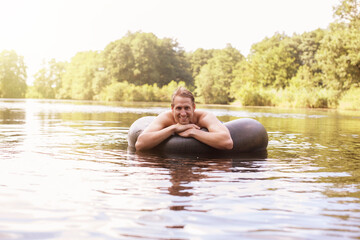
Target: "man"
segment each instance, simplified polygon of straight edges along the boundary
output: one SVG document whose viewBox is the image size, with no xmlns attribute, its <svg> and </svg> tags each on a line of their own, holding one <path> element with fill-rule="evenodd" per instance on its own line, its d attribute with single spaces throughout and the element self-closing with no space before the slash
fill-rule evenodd
<svg viewBox="0 0 360 240">
<path fill-rule="evenodd" d="M 192 137 L 212 147 L 219 149 L 233 149 L 233 142 L 228 129 L 218 120 L 214 114 L 200 110 L 195 110 L 196 108 L 193 94 L 184 87 L 179 87 L 174 93 L 172 97 L 171 110 L 160 114 L 156 118 L 139 136 L 135 145 L 136 150 L 145 150 L 153 148 L 172 135 L 177 134 L 183 137 Z M 203 127 L 208 129 L 208 133 L 199 129 Z"/>
</svg>

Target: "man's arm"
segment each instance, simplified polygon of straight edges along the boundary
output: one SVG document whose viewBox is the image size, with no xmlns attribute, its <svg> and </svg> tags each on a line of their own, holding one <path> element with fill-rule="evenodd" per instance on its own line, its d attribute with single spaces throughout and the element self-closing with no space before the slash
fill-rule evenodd
<svg viewBox="0 0 360 240">
<path fill-rule="evenodd" d="M 169 121 L 169 117 L 170 117 L 168 113 L 162 113 L 139 135 L 135 145 L 136 150 L 147 150 L 152 148 L 156 146 L 169 137 L 173 134 L 178 133 L 185 131 L 189 129 L 199 129 L 199 127 L 193 124 L 182 125 L 178 124 L 171 124 L 171 121 Z"/>
<path fill-rule="evenodd" d="M 230 134 L 229 130 L 216 118 L 216 116 L 211 113 L 205 113 L 199 120 L 199 125 L 200 125 L 208 129 L 209 132 L 205 132 L 197 129 L 189 129 L 185 131 L 177 134 L 184 137 L 192 137 L 212 147 L 219 149 L 224 149 L 231 150 L 233 147 L 233 141 Z"/>
</svg>

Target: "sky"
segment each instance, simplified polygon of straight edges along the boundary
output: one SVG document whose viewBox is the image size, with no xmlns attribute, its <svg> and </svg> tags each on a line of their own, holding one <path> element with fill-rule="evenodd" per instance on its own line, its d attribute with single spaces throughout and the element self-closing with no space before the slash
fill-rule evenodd
<svg viewBox="0 0 360 240">
<path fill-rule="evenodd" d="M 321 28 L 325 29 L 333 20 L 333 6 L 338 5 L 340 0 L 0 0 L 0 53 L 4 50 L 15 50 L 18 55 L 24 56 L 24 61 L 27 66 L 28 82 L 33 81 L 33 75 L 43 66 L 42 64 L 54 58 L 58 61 L 69 61 L 77 52 L 93 50 L 102 50 L 111 42 L 122 38 L 129 31 L 134 32 L 138 31 L 154 33 L 158 38 L 175 38 L 184 51 L 194 51 L 198 48 L 211 49 L 222 49 L 229 43 L 240 51 L 245 57 L 249 52 L 252 44 L 259 42 L 266 37 L 271 37 L 277 32 L 291 36 L 295 33 L 299 34 Z"/>
</svg>

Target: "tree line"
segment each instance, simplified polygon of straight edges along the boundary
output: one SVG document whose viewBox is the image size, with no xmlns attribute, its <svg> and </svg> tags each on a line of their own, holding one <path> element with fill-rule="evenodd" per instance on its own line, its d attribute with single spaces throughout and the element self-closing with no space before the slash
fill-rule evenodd
<svg viewBox="0 0 360 240">
<path fill-rule="evenodd" d="M 53 59 L 35 74 L 34 86 L 26 86 L 26 67 L 22 56 L 18 56 L 15 51 L 3 51 L 0 55 L 0 98 L 19 97 L 119 101 L 169 101 L 172 92 L 178 85 L 184 85 L 195 93 L 197 101 L 201 103 L 220 104 L 240 103 L 245 106 L 324 107 L 334 107 L 358 109 L 360 105 L 358 97 L 360 93 L 360 3 L 356 0 L 342 0 L 334 9 L 335 21 L 326 29 L 320 29 L 290 36 L 278 32 L 252 45 L 250 52 L 246 57 L 229 44 L 224 49 L 198 49 L 192 52 L 185 52 L 176 40 L 169 38 L 160 39 L 152 33 L 136 32 L 128 32 L 124 37 L 109 44 L 101 51 L 78 52 L 69 62 L 59 62 Z"/>
</svg>

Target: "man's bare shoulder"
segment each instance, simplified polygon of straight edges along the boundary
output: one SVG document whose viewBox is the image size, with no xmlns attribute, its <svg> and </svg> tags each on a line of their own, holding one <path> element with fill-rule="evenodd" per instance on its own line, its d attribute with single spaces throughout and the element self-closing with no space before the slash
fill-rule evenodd
<svg viewBox="0 0 360 240">
<path fill-rule="evenodd" d="M 210 112 L 202 110 L 196 110 L 195 112 L 196 122 L 198 123 L 195 123 L 201 127 L 207 127 L 213 123 L 217 122 L 218 120 L 214 114 Z"/>
<path fill-rule="evenodd" d="M 166 111 L 161 113 L 157 116 L 157 117 L 155 121 L 159 124 L 163 125 L 163 127 L 164 127 L 174 124 L 175 122 L 171 111 Z"/>
<path fill-rule="evenodd" d="M 144 132 L 149 132 L 158 131 L 169 126 L 175 124 L 173 123 L 174 121 L 170 111 L 166 111 L 159 114 L 144 130 Z"/>
<path fill-rule="evenodd" d="M 216 116 L 212 113 L 204 110 L 196 110 L 195 113 L 195 115 L 198 121 L 199 121 L 204 118 L 210 116 L 210 117 L 214 117 Z"/>
</svg>

